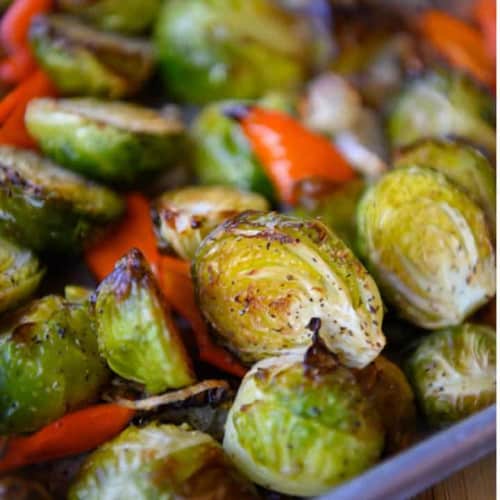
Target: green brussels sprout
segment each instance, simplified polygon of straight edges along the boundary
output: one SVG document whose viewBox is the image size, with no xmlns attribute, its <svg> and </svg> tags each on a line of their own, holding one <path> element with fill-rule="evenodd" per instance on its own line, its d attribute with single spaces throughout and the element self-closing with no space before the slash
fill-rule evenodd
<svg viewBox="0 0 500 500">
<path fill-rule="evenodd" d="M 190 430 L 188 426 L 181 426 L 151 424 L 142 428 L 131 426 L 124 431 L 116 438 L 104 444 L 88 457 L 69 492 L 69 500 L 119 499 L 130 498 L 142 500 L 202 498 L 208 500 L 249 500 L 258 498 L 252 485 L 239 475 L 230 463 L 219 444 L 208 435 L 197 431 Z"/>
<path fill-rule="evenodd" d="M 370 363 L 385 346 L 385 338 L 381 330 L 383 307 L 376 284 L 346 245 L 319 220 L 305 219 L 274 213 L 252 213 L 248 212 L 227 221 L 217 228 L 203 241 L 196 254 L 192 269 L 199 304 L 206 318 L 213 326 L 220 341 L 247 363 L 310 345 L 312 334 L 306 329 L 312 317 L 318 317 L 322 322 L 319 334 L 330 350 L 338 355 L 342 362 L 349 366 L 360 368 Z"/>
<path fill-rule="evenodd" d="M 495 112 L 495 103 L 493 99 L 485 90 L 478 87 L 464 75 L 456 73 L 449 74 L 441 73 L 429 73 L 412 82 L 404 88 L 394 104 L 388 120 L 388 130 L 389 138 L 394 148 L 406 146 L 420 139 L 431 137 L 457 136 L 484 148 L 490 152 L 494 152 L 496 147 L 496 135 L 493 123 Z"/>
<path fill-rule="evenodd" d="M 14 476 L 5 476 L 0 479 L 0 500 L 50 500 L 52 498 L 42 485 L 37 482 Z"/>
<path fill-rule="evenodd" d="M 496 338 L 494 329 L 484 325 L 465 324 L 434 332 L 423 339 L 409 359 L 407 365 L 408 376 L 415 390 L 417 398 L 429 424 L 433 426 L 441 426 L 450 424 L 466 417 L 495 402 L 496 396 Z"/>
<path fill-rule="evenodd" d="M 123 102 L 112 102 L 86 98 L 61 99 L 41 98 L 30 102 L 26 112 L 26 125 L 29 132 L 35 139 L 44 153 L 62 165 L 92 178 L 119 184 L 128 184 L 167 167 L 174 161 L 182 141 L 183 126 L 178 120 L 165 118 L 153 110 Z"/>
<path fill-rule="evenodd" d="M 34 250 L 59 252 L 79 251 L 88 238 L 96 235 L 100 226 L 107 224 L 121 215 L 124 206 L 121 198 L 111 191 L 68 171 L 30 151 L 0 145 L 0 234 Z"/>
<path fill-rule="evenodd" d="M 164 251 L 171 252 L 186 260 L 191 260 L 202 241 L 213 229 L 226 220 L 246 210 L 269 210 L 269 205 L 265 198 L 255 193 L 248 193 L 224 186 L 195 186 L 182 188 L 166 192 L 153 203 L 153 219 L 160 249 Z"/>
<path fill-rule="evenodd" d="M 69 303 L 57 296 L 47 296 L 3 318 L 0 327 L 0 435 L 33 432 L 68 412 L 83 406 L 96 399 L 102 386 L 108 381 L 109 373 L 104 363 L 99 356 L 94 322 L 87 306 Z"/>
<path fill-rule="evenodd" d="M 93 291 L 87 288 L 76 285 L 68 285 L 64 287 L 64 297 L 68 302 L 75 303 L 88 303 L 92 297 Z"/>
<path fill-rule="evenodd" d="M 112 98 L 118 98 L 135 93 L 151 75 L 153 68 L 153 51 L 148 42 L 140 39 L 133 39 L 110 33 L 98 31 L 81 23 L 73 17 L 59 14 L 37 16 L 31 24 L 29 31 L 29 40 L 35 57 L 40 66 L 46 71 L 61 93 L 65 95 L 85 95 Z"/>
<path fill-rule="evenodd" d="M 496 234 L 496 205 L 495 172 L 489 161 L 483 154 L 473 147 L 448 140 L 424 140 L 399 152 L 395 162 L 395 167 L 402 167 L 416 165 L 431 168 L 440 171 L 456 184 L 466 191 L 471 198 L 482 207 L 493 233 Z"/>
<path fill-rule="evenodd" d="M 314 363 L 311 367 L 301 354 L 290 354 L 264 360 L 256 364 L 244 378 L 228 416 L 223 444 L 225 451 L 242 473 L 256 483 L 281 493 L 304 496 L 318 495 L 372 466 L 379 458 L 384 445 L 384 433 L 378 412 L 372 402 L 364 394 L 354 374 L 331 358 L 329 363 Z"/>
<path fill-rule="evenodd" d="M 57 4 L 61 10 L 75 15 L 80 17 L 91 24 L 101 29 L 109 31 L 114 31 L 126 34 L 135 34 L 142 33 L 151 26 L 156 18 L 161 4 L 161 0 L 58 0 Z"/>
<path fill-rule="evenodd" d="M 361 179 L 357 179 L 338 185 L 329 186 L 326 192 L 315 193 L 315 189 L 313 181 L 308 180 L 300 184 L 299 206 L 294 210 L 294 214 L 300 217 L 312 217 L 320 219 L 338 235 L 351 249 L 355 250 L 356 240 L 356 210 L 357 204 L 363 193 L 366 187 L 366 183 Z"/>
<path fill-rule="evenodd" d="M 15 244 L 0 237 L 0 313 L 19 305 L 34 293 L 40 282 L 45 272 L 38 259 L 30 250 L 20 247 Z"/>
<path fill-rule="evenodd" d="M 313 46 L 311 34 L 300 17 L 287 13 L 268 0 L 171 0 L 164 3 L 156 25 L 155 40 L 161 70 L 170 93 L 176 98 L 199 104 L 226 98 L 256 98 L 271 90 L 292 89 L 299 86 L 305 79 L 312 59 Z"/>
<path fill-rule="evenodd" d="M 389 453 L 397 452 L 409 446 L 414 440 L 416 436 L 416 416 L 415 397 L 411 386 L 402 370 L 394 363 L 383 356 L 378 356 L 371 364 L 356 374 L 358 379 L 362 386 L 366 395 L 372 400 L 381 418 L 386 434 L 385 450 Z"/>
<path fill-rule="evenodd" d="M 117 262 L 113 271 L 98 287 L 95 299 L 95 310 L 100 351 L 113 371 L 124 378 L 144 384 L 148 393 L 158 393 L 171 388 L 177 388 L 191 384 L 195 381 L 190 362 L 177 329 L 165 306 L 164 301 L 149 266 L 139 250 L 133 249 Z"/>
<path fill-rule="evenodd" d="M 192 136 L 195 144 L 194 161 L 194 168 L 199 180 L 203 184 L 215 184 L 232 186 L 247 191 L 257 192 L 269 199 L 275 199 L 274 187 L 264 171 L 263 167 L 253 153 L 252 149 L 238 122 L 224 115 L 224 110 L 239 104 L 229 101 L 208 105 L 197 117 L 192 128 Z"/>
<path fill-rule="evenodd" d="M 494 254 L 485 218 L 480 208 L 460 189 L 439 172 L 421 167 L 410 167 L 390 172 L 366 192 L 358 206 L 358 249 L 379 286 L 384 297 L 402 317 L 422 328 L 431 329 L 459 324 L 469 315 L 490 299 L 495 293 L 495 267 Z"/>
</svg>

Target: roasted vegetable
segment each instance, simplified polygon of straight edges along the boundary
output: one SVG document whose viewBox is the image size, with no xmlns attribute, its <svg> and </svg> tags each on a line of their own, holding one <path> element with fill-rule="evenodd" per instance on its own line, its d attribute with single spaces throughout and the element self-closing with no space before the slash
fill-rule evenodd
<svg viewBox="0 0 500 500">
<path fill-rule="evenodd" d="M 496 136 L 493 124 L 495 113 L 495 103 L 491 96 L 483 89 L 479 88 L 464 75 L 456 73 L 435 72 L 426 74 L 410 83 L 404 88 L 394 104 L 388 120 L 388 134 L 393 147 L 397 148 L 408 145 L 420 139 L 432 137 L 443 138 L 450 135 L 459 137 L 480 146 L 493 153 L 496 147 Z"/>
<path fill-rule="evenodd" d="M 183 124 L 177 120 L 165 118 L 155 111 L 128 103 L 103 101 L 89 98 L 59 99 L 44 98 L 31 101 L 27 109 L 25 119 L 28 130 L 38 143 L 43 152 L 57 162 L 89 177 L 119 184 L 129 184 L 157 171 L 170 167 L 175 160 L 183 142 Z"/>
<path fill-rule="evenodd" d="M 11 476 L 7 476 L 0 479 L 0 500 L 50 500 L 52 498 L 42 485 L 33 481 L 19 477 Z"/>
<path fill-rule="evenodd" d="M 0 435 L 33 432 L 70 411 L 85 405 L 97 397 L 100 389 L 107 381 L 109 372 L 98 354 L 95 326 L 86 306 L 68 303 L 58 296 L 47 296 L 3 318 L 0 328 Z"/>
<path fill-rule="evenodd" d="M 332 357 L 325 363 L 311 363 L 301 355 L 293 354 L 264 360 L 256 364 L 243 380 L 227 420 L 224 441 L 224 449 L 241 472 L 256 483 L 282 493 L 301 496 L 318 495 L 368 468 L 378 460 L 384 444 L 384 431 L 376 408 L 364 394 L 355 376 Z"/>
<path fill-rule="evenodd" d="M 378 356 L 374 362 L 356 374 L 358 379 L 362 386 L 365 394 L 372 400 L 380 415 L 386 434 L 386 441 L 385 450 L 390 453 L 396 452 L 409 446 L 416 437 L 416 410 L 414 393 L 403 371 L 395 364 L 383 356 Z"/>
<path fill-rule="evenodd" d="M 83 287 L 75 285 L 68 285 L 64 287 L 64 295 L 65 299 L 69 302 L 76 303 L 86 303 L 90 301 L 93 291 L 93 290 Z"/>
<path fill-rule="evenodd" d="M 60 92 L 65 95 L 84 95 L 117 98 L 132 94 L 138 90 L 151 74 L 153 67 L 153 50 L 146 41 L 128 38 L 115 34 L 98 31 L 81 23 L 74 18 L 59 14 L 36 16 L 31 25 L 29 35 L 31 47 L 40 66 L 48 73 Z"/>
<path fill-rule="evenodd" d="M 381 331 L 383 309 L 377 286 L 365 269 L 343 242 L 320 221 L 299 218 L 273 213 L 245 213 L 227 221 L 212 232 L 198 249 L 192 269 L 199 303 L 206 318 L 215 328 L 218 339 L 247 363 L 310 345 L 312 333 L 306 329 L 312 317 L 318 317 L 322 322 L 319 334 L 331 351 L 336 353 L 344 364 L 355 367 L 363 367 L 372 361 L 384 347 L 385 339 Z"/>
<path fill-rule="evenodd" d="M 44 274 L 44 269 L 40 264 L 38 259 L 30 250 L 22 248 L 11 242 L 5 239 L 0 237 L 0 312 L 3 312 L 20 304 L 33 294 L 40 282 Z"/>
<path fill-rule="evenodd" d="M 421 407 L 429 423 L 434 426 L 443 426 L 464 418 L 496 401 L 496 340 L 495 331 L 488 326 L 465 323 L 465 324 L 435 332 L 423 339 L 408 361 L 407 367 L 409 378 L 414 387 Z"/>
<path fill-rule="evenodd" d="M 300 19 L 284 12 L 271 2 L 263 0 L 171 0 L 164 3 L 156 27 L 155 40 L 160 64 L 167 87 L 174 97 L 198 104 L 225 98 L 256 98 L 271 90 L 283 90 L 299 86 L 305 78 L 312 59 L 312 35 Z"/>
<path fill-rule="evenodd" d="M 314 181 L 306 181 L 300 185 L 299 205 L 294 212 L 297 215 L 302 217 L 307 216 L 320 219 L 336 233 L 351 249 L 355 250 L 356 240 L 356 210 L 357 204 L 363 193 L 366 187 L 366 183 L 360 179 L 355 180 L 336 186 L 331 186 L 322 187 L 321 183 L 315 185 Z"/>
<path fill-rule="evenodd" d="M 0 234 L 38 251 L 52 251 L 57 252 L 78 251 L 87 239 L 95 235 L 98 228 L 117 218 L 123 210 L 123 201 L 111 191 L 88 181 L 79 176 L 68 171 L 30 151 L 0 145 Z"/>
<path fill-rule="evenodd" d="M 415 165 L 432 168 L 442 172 L 451 180 L 467 192 L 470 197 L 481 206 L 494 233 L 496 232 L 496 207 L 495 172 L 487 158 L 476 149 L 467 145 L 448 140 L 424 140 L 401 151 L 397 156 L 395 163 L 396 168 Z"/>
<path fill-rule="evenodd" d="M 268 210 L 269 206 L 264 197 L 254 193 L 249 193 L 223 186 L 196 186 L 182 188 L 166 192 L 153 203 L 153 216 L 160 249 L 167 252 L 171 251 L 187 261 L 192 259 L 201 242 L 213 229 L 226 220 L 248 210 Z"/>
<path fill-rule="evenodd" d="M 151 26 L 157 15 L 161 4 L 161 0 L 57 0 L 58 6 L 64 11 L 78 16 L 101 29 L 118 32 L 126 34 L 133 34 L 142 33 Z"/>
<path fill-rule="evenodd" d="M 258 498 L 252 486 L 235 471 L 218 443 L 206 434 L 191 430 L 186 426 L 180 426 L 151 424 L 143 428 L 129 427 L 118 437 L 102 446 L 87 459 L 69 493 L 69 500 L 83 499 L 88 500 L 107 498 L 133 498 L 137 500 L 149 500 L 179 498 L 199 498 L 214 500 L 254 499 Z"/>
<path fill-rule="evenodd" d="M 190 362 L 179 334 L 161 295 L 150 268 L 143 256 L 138 250 L 133 249 L 117 262 L 113 271 L 99 286 L 96 293 L 95 302 L 99 348 L 111 369 L 124 378 L 144 384 L 148 393 L 158 393 L 167 389 L 181 387 L 195 382 Z"/>
<path fill-rule="evenodd" d="M 225 116 L 225 111 L 235 107 L 238 103 L 229 101 L 212 104 L 204 108 L 195 120 L 192 130 L 195 145 L 194 166 L 198 178 L 202 184 L 210 184 L 227 185 L 248 191 L 260 193 L 269 199 L 274 199 L 274 189 L 262 166 L 253 153 L 246 137 L 237 122 Z"/>
<path fill-rule="evenodd" d="M 442 174 L 433 170 L 419 167 L 410 167 L 392 171 L 366 192 L 358 206 L 358 230 L 360 238 L 358 248 L 388 303 L 394 307 L 402 317 L 421 327 L 430 329 L 459 324 L 469 315 L 490 299 L 495 293 L 495 268 L 494 253 L 484 215 L 478 206 L 460 189 L 453 184 Z"/>
</svg>

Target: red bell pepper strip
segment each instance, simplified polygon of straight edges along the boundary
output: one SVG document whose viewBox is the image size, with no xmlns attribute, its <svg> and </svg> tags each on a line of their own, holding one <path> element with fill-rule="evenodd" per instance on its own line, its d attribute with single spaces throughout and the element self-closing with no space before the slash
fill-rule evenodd
<svg viewBox="0 0 500 500">
<path fill-rule="evenodd" d="M 31 21 L 34 16 L 41 13 L 49 11 L 52 7 L 52 0 L 15 0 L 3 16 L 0 23 L 0 39 L 4 49 L 7 53 L 8 57 L 0 63 L 0 79 L 8 83 L 19 83 L 31 73 L 36 67 L 35 61 L 28 46 L 28 32 Z"/>
<path fill-rule="evenodd" d="M 25 437 L 14 437 L 8 439 L 2 454 L 0 454 L 0 473 L 5 472 L 28 465 L 75 455 L 91 450 L 102 444 L 115 436 L 123 430 L 135 414 L 134 410 L 115 404 L 99 404 L 68 414 L 46 426 L 33 434 Z"/>
<path fill-rule="evenodd" d="M 478 0 L 475 6 L 474 11 L 475 18 L 480 26 L 482 31 L 486 50 L 493 64 L 496 62 L 496 0 Z"/>
<path fill-rule="evenodd" d="M 335 148 L 327 138 L 309 131 L 297 121 L 284 113 L 255 107 L 249 107 L 240 116 L 236 116 L 255 154 L 263 166 L 278 192 L 282 201 L 292 204 L 296 202 L 295 188 L 300 181 L 311 178 L 322 179 L 336 183 L 343 183 L 355 177 L 355 173 L 343 157 Z"/>
</svg>

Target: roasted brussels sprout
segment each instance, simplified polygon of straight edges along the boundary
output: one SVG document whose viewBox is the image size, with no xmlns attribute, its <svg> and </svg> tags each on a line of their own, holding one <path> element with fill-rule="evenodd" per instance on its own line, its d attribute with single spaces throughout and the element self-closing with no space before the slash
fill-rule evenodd
<svg viewBox="0 0 500 500">
<path fill-rule="evenodd" d="M 88 238 L 95 235 L 99 227 L 117 218 L 123 210 L 123 201 L 111 191 L 88 181 L 29 151 L 0 145 L 0 234 L 37 251 L 51 251 L 56 252 L 79 251 Z"/>
<path fill-rule="evenodd" d="M 378 412 L 370 400 L 366 398 L 354 374 L 331 357 L 329 362 L 311 365 L 298 353 L 264 360 L 256 364 L 243 380 L 232 408 L 229 412 L 223 446 L 228 455 L 242 473 L 256 483 L 282 493 L 302 496 L 317 495 L 361 472 L 375 463 L 381 454 L 384 443 L 384 433 Z"/>
<path fill-rule="evenodd" d="M 424 338 L 409 359 L 407 365 L 408 374 L 422 409 L 429 423 L 434 426 L 443 426 L 464 418 L 496 401 L 496 339 L 494 330 L 486 325 L 466 324 L 437 331 Z"/>
<path fill-rule="evenodd" d="M 299 207 L 295 209 L 294 213 L 302 217 L 307 216 L 320 219 L 336 233 L 351 249 L 355 250 L 356 240 L 356 210 L 357 204 L 363 193 L 366 187 L 366 183 L 360 179 L 356 179 L 346 183 L 329 187 L 324 193 L 318 192 L 311 181 L 307 181 L 301 184 L 300 191 L 300 202 Z"/>
<path fill-rule="evenodd" d="M 38 16 L 33 20 L 29 31 L 29 38 L 32 49 L 39 64 L 48 74 L 63 95 L 85 95 L 112 98 L 118 98 L 135 93 L 149 77 L 153 68 L 153 50 L 146 41 L 128 38 L 115 34 L 98 31 L 81 23 L 72 17 L 59 14 Z"/>
<path fill-rule="evenodd" d="M 374 186 L 368 189 L 358 205 L 358 228 L 359 236 L 358 249 L 379 286 L 385 299 L 395 308 L 402 317 L 423 328 L 431 329 L 459 324 L 495 294 L 495 269 L 494 254 L 484 215 L 478 206 L 460 189 L 453 184 L 442 174 L 433 170 L 419 167 L 409 167 L 395 170 L 385 176 Z"/>
<path fill-rule="evenodd" d="M 94 323 L 87 306 L 67 303 L 59 296 L 47 296 L 3 318 L 0 327 L 0 435 L 32 432 L 63 415 L 88 403 L 97 397 L 100 389 L 107 381 L 109 373 L 99 355 Z"/>
<path fill-rule="evenodd" d="M 460 137 L 486 149 L 490 152 L 494 152 L 496 147 L 496 134 L 492 124 L 495 112 L 495 103 L 491 96 L 485 91 L 477 87 L 465 75 L 456 73 L 448 74 L 442 72 L 427 74 L 407 85 L 396 100 L 390 113 L 388 123 L 388 134 L 393 147 L 397 148 L 406 146 L 422 138 L 431 137 L 443 138 L 450 135 Z"/>
<path fill-rule="evenodd" d="M 174 97 L 198 104 L 225 98 L 254 98 L 263 95 L 266 91 L 294 88 L 301 84 L 305 77 L 312 58 L 312 36 L 305 23 L 299 18 L 285 12 L 272 2 L 264 0 L 171 0 L 164 3 L 156 26 L 155 39 L 160 64 L 166 85 Z"/>
<path fill-rule="evenodd" d="M 18 246 L 0 237 L 0 313 L 17 306 L 30 296 L 37 288 L 44 274 L 44 269 L 40 264 L 36 256 L 29 250 Z"/>
<path fill-rule="evenodd" d="M 206 318 L 214 327 L 220 341 L 247 363 L 310 345 L 312 333 L 306 328 L 313 316 L 323 321 L 319 334 L 331 351 L 337 354 L 343 363 L 353 367 L 363 367 L 372 361 L 384 347 L 385 339 L 381 331 L 383 308 L 377 287 L 369 274 L 344 243 L 321 222 L 273 213 L 245 213 L 227 221 L 212 232 L 199 247 L 193 263 L 193 274 L 199 303 Z"/>
<path fill-rule="evenodd" d="M 69 500 L 117 499 L 130 498 L 137 500 L 149 500 L 179 498 L 200 498 L 211 500 L 257 499 L 258 497 L 250 483 L 240 476 L 230 463 L 219 444 L 206 434 L 191 430 L 186 426 L 163 425 L 151 424 L 143 428 L 129 427 L 116 438 L 102 446 L 87 459 L 69 493 Z"/>
<path fill-rule="evenodd" d="M 149 393 L 158 393 L 167 389 L 182 387 L 195 381 L 190 362 L 177 329 L 165 306 L 163 299 L 147 262 L 137 249 L 133 249 L 117 262 L 113 271 L 98 287 L 95 299 L 95 308 L 99 345 L 100 350 L 112 370 L 124 378 L 144 384 Z"/>
<path fill-rule="evenodd" d="M 229 185 L 240 189 L 259 193 L 272 200 L 275 196 L 273 185 L 265 173 L 263 167 L 253 153 L 251 147 L 238 123 L 224 114 L 224 110 L 234 107 L 238 103 L 229 101 L 209 105 L 203 109 L 196 119 L 192 128 L 192 136 L 195 144 L 194 167 L 199 180 L 203 184 Z"/>
<path fill-rule="evenodd" d="M 92 296 L 93 291 L 87 288 L 75 285 L 67 285 L 64 289 L 64 296 L 67 301 L 73 303 L 85 303 L 89 302 Z"/>
<path fill-rule="evenodd" d="M 487 218 L 493 233 L 496 233 L 496 207 L 495 172 L 487 158 L 474 147 L 448 140 L 424 140 L 401 151 L 397 156 L 395 163 L 396 168 L 415 165 L 432 168 L 441 172 L 467 192 L 470 197 L 481 206 Z"/>
<path fill-rule="evenodd" d="M 0 479 L 0 500 L 50 500 L 52 498 L 42 485 L 36 482 L 19 477 L 11 476 L 7 476 Z"/>
<path fill-rule="evenodd" d="M 226 220 L 246 210 L 269 210 L 269 205 L 265 198 L 257 194 L 245 192 L 225 186 L 195 186 L 182 188 L 166 192 L 153 203 L 153 216 L 160 249 L 164 251 L 170 251 L 187 260 L 192 259 L 201 242 L 213 229 Z"/>
<path fill-rule="evenodd" d="M 380 415 L 386 434 L 385 450 L 389 453 L 400 451 L 410 445 L 416 436 L 416 415 L 415 398 L 412 388 L 402 370 L 395 364 L 383 356 L 378 356 L 375 361 L 359 372 L 356 375 L 363 388 L 365 394 L 372 400 Z"/>
<path fill-rule="evenodd" d="M 151 26 L 157 15 L 161 4 L 161 0 L 58 0 L 57 4 L 64 11 L 78 16 L 101 29 L 118 32 L 126 34 L 135 34 L 142 33 Z"/>
<path fill-rule="evenodd" d="M 128 103 L 103 101 L 90 98 L 57 99 L 43 98 L 31 101 L 26 112 L 26 125 L 31 135 L 35 138 L 43 152 L 57 162 L 89 177 L 119 184 L 128 184 L 171 165 L 182 143 L 183 126 L 178 120 L 165 118 L 155 111 Z"/>
</svg>

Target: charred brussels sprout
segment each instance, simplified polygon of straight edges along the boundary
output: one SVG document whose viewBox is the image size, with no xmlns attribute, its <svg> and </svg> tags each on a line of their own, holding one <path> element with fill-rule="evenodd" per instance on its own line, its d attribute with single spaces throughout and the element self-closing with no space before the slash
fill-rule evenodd
<svg viewBox="0 0 500 500">
<path fill-rule="evenodd" d="M 384 443 L 384 433 L 377 410 L 365 396 L 360 385 L 351 371 L 339 364 L 332 358 L 328 364 L 308 366 L 300 355 L 294 354 L 264 360 L 256 364 L 243 380 L 227 420 L 224 441 L 224 449 L 241 472 L 256 483 L 285 494 L 305 496 L 321 494 L 337 484 L 361 472 L 375 463 L 381 454 Z"/>
<path fill-rule="evenodd" d="M 461 74 L 429 73 L 410 83 L 401 93 L 394 104 L 389 116 L 388 131 L 392 146 L 396 148 L 408 145 L 420 139 L 428 137 L 436 137 L 457 136 L 484 148 L 493 153 L 496 147 L 496 134 L 492 124 L 495 112 L 495 103 L 491 96 L 485 91 L 477 87 L 465 76 Z"/>
<path fill-rule="evenodd" d="M 307 220 L 275 213 L 245 213 L 226 222 L 213 231 L 200 246 L 194 259 L 193 274 L 199 303 L 206 318 L 214 326 L 220 341 L 247 363 L 310 345 L 312 334 L 307 328 L 312 318 L 319 318 L 321 322 L 320 336 L 330 350 L 338 355 L 342 362 L 353 367 L 363 367 L 372 361 L 384 347 L 385 339 L 381 331 L 383 309 L 377 286 L 365 269 L 343 242 L 318 220 Z"/>
<path fill-rule="evenodd" d="M 87 240 L 95 235 L 100 226 L 104 225 L 117 218 L 123 210 L 123 201 L 111 191 L 88 181 L 79 176 L 68 171 L 30 151 L 0 145 L 0 234 L 38 251 L 51 251 L 55 252 L 78 251 Z"/>
<path fill-rule="evenodd" d="M 432 168 L 440 171 L 456 184 L 466 191 L 473 200 L 480 205 L 485 213 L 492 231 L 496 233 L 496 207 L 495 172 L 487 158 L 476 149 L 467 145 L 445 140 L 425 140 L 402 150 L 396 158 L 396 167 L 402 167 L 415 165 Z"/>
<path fill-rule="evenodd" d="M 129 427 L 116 438 L 102 446 L 87 459 L 69 493 L 69 500 L 117 499 L 132 498 L 136 500 L 148 500 L 182 498 L 201 498 L 209 500 L 249 500 L 258 498 L 252 486 L 234 470 L 219 444 L 206 434 L 191 430 L 186 426 L 163 425 L 151 424 L 143 428 Z"/>
<path fill-rule="evenodd" d="M 113 271 L 99 286 L 96 293 L 95 306 L 100 350 L 112 370 L 124 378 L 144 384 L 148 393 L 157 393 L 170 388 L 178 388 L 194 382 L 194 378 L 190 363 L 178 332 L 168 312 L 148 264 L 138 250 L 134 249 L 117 262 Z"/>
<path fill-rule="evenodd" d="M 40 264 L 38 259 L 30 250 L 22 248 L 0 237 L 0 313 L 6 310 L 18 305 L 34 293 L 40 282 L 44 274 L 44 269 Z"/>
<path fill-rule="evenodd" d="M 46 71 L 62 94 L 67 95 L 86 95 L 113 98 L 118 98 L 135 93 L 149 77 L 153 68 L 153 51 L 146 41 L 128 38 L 115 34 L 98 31 L 81 23 L 72 17 L 58 14 L 38 16 L 33 20 L 29 32 L 29 40 L 38 63 Z"/>
<path fill-rule="evenodd" d="M 96 398 L 101 387 L 107 382 L 109 372 L 99 356 L 94 322 L 86 306 L 66 302 L 58 296 L 47 296 L 3 318 L 0 328 L 0 434 L 14 434 L 34 431 L 68 412 L 83 406 Z"/>
<path fill-rule="evenodd" d="M 394 363 L 380 355 L 373 363 L 356 374 L 362 386 L 365 393 L 372 400 L 380 415 L 386 434 L 386 451 L 390 453 L 396 452 L 409 446 L 416 437 L 416 410 L 414 393 L 403 371 Z"/>
<path fill-rule="evenodd" d="M 268 199 L 274 199 L 274 189 L 262 166 L 253 153 L 251 147 L 240 126 L 236 121 L 225 116 L 224 111 L 235 106 L 236 102 L 224 102 L 210 105 L 203 109 L 196 119 L 192 129 L 195 147 L 194 166 L 198 178 L 202 184 L 212 184 L 227 185 L 248 191 L 258 192 Z"/>
<path fill-rule="evenodd" d="M 57 4 L 64 11 L 78 16 L 99 28 L 110 31 L 114 31 L 126 34 L 133 34 L 142 33 L 151 26 L 158 13 L 161 4 L 161 0 L 58 0 Z"/>
<path fill-rule="evenodd" d="M 129 184 L 145 176 L 169 167 L 175 161 L 177 152 L 182 143 L 183 126 L 178 120 L 165 118 L 155 111 L 128 103 L 103 101 L 89 98 L 57 99 L 43 98 L 31 101 L 26 111 L 26 124 L 29 132 L 37 141 L 43 152 L 59 163 L 89 177 L 119 184 Z"/>
<path fill-rule="evenodd" d="M 442 174 L 433 170 L 417 167 L 396 170 L 388 174 L 366 192 L 358 206 L 359 249 L 386 299 L 402 317 L 423 328 L 431 329 L 458 324 L 495 294 L 495 269 L 494 254 L 484 215 L 478 206 L 461 190 L 453 184 Z"/>
<path fill-rule="evenodd" d="M 356 210 L 357 204 L 363 193 L 366 187 L 366 183 L 360 179 L 356 179 L 340 185 L 328 187 L 326 192 L 314 192 L 316 189 L 311 181 L 306 181 L 301 185 L 299 198 L 301 203 L 294 213 L 302 217 L 307 216 L 317 218 L 321 220 L 335 232 L 351 249 L 355 249 L 356 237 Z"/>
<path fill-rule="evenodd" d="M 429 423 L 434 426 L 447 425 L 463 418 L 495 402 L 496 396 L 496 339 L 494 330 L 487 326 L 467 323 L 459 326 L 435 332 L 424 338 L 408 361 L 407 370 L 421 407 Z"/>
<path fill-rule="evenodd" d="M 156 27 L 155 40 L 160 64 L 166 84 L 175 97 L 199 104 L 226 98 L 255 98 L 270 90 L 295 88 L 304 80 L 312 57 L 311 33 L 300 19 L 284 12 L 271 2 L 264 0 L 171 0 L 164 3 Z"/>
<path fill-rule="evenodd" d="M 267 201 L 258 194 L 245 192 L 223 186 L 212 186 L 206 187 L 196 186 L 183 188 L 167 192 L 155 201 L 153 205 L 153 216 L 160 249 L 170 251 L 187 260 L 191 260 L 202 241 L 213 229 L 226 220 L 248 210 L 265 210 L 269 208 Z"/>
</svg>

